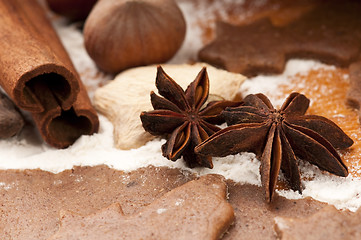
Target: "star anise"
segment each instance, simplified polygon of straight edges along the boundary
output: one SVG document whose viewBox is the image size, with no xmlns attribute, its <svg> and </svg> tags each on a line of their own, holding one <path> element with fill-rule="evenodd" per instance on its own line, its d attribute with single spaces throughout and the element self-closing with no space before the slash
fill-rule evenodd
<svg viewBox="0 0 361 240">
<path fill-rule="evenodd" d="M 297 158 L 305 160 L 333 174 L 344 177 L 348 175 L 348 171 L 346 166 L 335 149 L 343 149 L 351 146 L 354 142 L 335 123 L 323 117 L 314 115 L 305 115 L 309 105 L 310 100 L 300 93 L 292 93 L 286 100 L 280 110 L 276 110 L 266 96 L 262 94 L 250 95 L 244 98 L 244 104 L 238 107 L 226 109 L 223 114 L 229 127 L 221 130 L 196 147 L 195 151 L 200 154 L 223 157 L 232 154 L 248 151 L 255 152 L 260 159 L 261 163 L 260 171 L 261 175 L 261 181 L 268 201 L 271 201 L 273 196 L 280 169 L 282 170 L 286 179 L 289 183 L 291 188 L 297 191 L 302 192 L 300 175 L 298 167 Z"/>
<path fill-rule="evenodd" d="M 170 77 L 163 71 L 162 67 L 158 66 L 156 80 L 156 86 L 159 93 L 163 98 L 151 92 L 151 100 L 154 110 L 141 113 L 141 119 L 144 129 L 154 135 L 166 136 L 168 140 L 162 147 L 163 156 L 173 161 L 177 160 L 182 156 L 185 161 L 190 167 L 201 166 L 213 168 L 211 157 L 198 155 L 194 153 L 194 147 L 206 139 L 211 135 L 220 130 L 220 128 L 214 124 L 220 124 L 224 123 L 224 119 L 221 113 L 227 107 L 234 106 L 238 106 L 240 102 L 224 101 L 215 101 L 208 103 L 206 107 L 202 108 L 208 98 L 209 90 L 209 79 L 205 68 L 202 69 L 194 81 L 188 87 L 185 91 Z"/>
</svg>

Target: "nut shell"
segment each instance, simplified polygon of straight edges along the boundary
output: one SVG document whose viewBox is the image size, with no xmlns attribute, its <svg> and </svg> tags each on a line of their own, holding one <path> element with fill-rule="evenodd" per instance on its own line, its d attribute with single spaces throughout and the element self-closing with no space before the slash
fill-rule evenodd
<svg viewBox="0 0 361 240">
<path fill-rule="evenodd" d="M 176 3 L 172 0 L 102 0 L 96 4 L 85 23 L 84 30 L 84 34 L 85 46 L 89 54 L 101 70 L 112 73 L 117 73 L 125 69 L 132 67 L 159 63 L 163 63 L 173 57 L 182 44 L 185 36 L 186 26 L 183 15 Z"/>
<path fill-rule="evenodd" d="M 61 15 L 66 17 L 73 21 L 78 21 L 85 20 L 93 7 L 97 1 L 98 0 L 47 0 L 47 3 L 50 9 L 54 12 Z"/>
</svg>

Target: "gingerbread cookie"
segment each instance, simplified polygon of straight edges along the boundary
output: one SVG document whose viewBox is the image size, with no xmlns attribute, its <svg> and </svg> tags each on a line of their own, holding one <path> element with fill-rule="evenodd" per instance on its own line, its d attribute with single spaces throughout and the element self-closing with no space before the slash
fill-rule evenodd
<svg viewBox="0 0 361 240">
<path fill-rule="evenodd" d="M 120 235 L 124 239 L 212 239 L 217 240 L 223 234 L 234 220 L 233 208 L 226 202 L 227 188 L 223 178 L 218 175 L 208 175 L 195 180 L 191 181 L 167 193 L 161 198 L 151 204 L 135 215 L 125 216 L 123 213 L 119 204 L 114 204 L 105 209 L 88 216 L 84 217 L 71 213 L 66 213 L 61 216 L 61 223 L 59 231 L 50 240 L 73 239 L 119 239 Z"/>
<path fill-rule="evenodd" d="M 230 25 L 226 23 L 220 23 L 217 25 L 216 38 L 213 42 L 203 48 L 199 53 L 199 57 L 201 60 L 225 69 L 232 72 L 242 73 L 248 76 L 254 76 L 259 73 L 280 73 L 284 70 L 285 62 L 291 58 L 312 58 L 317 59 L 329 64 L 333 64 L 344 67 L 355 61 L 359 58 L 361 46 L 361 18 L 358 16 L 361 11 L 361 3 L 354 1 L 343 1 L 342 4 L 338 1 L 331 1 L 320 4 L 285 26 L 274 26 L 268 18 L 259 20 L 253 23 L 247 25 L 237 26 Z"/>
</svg>

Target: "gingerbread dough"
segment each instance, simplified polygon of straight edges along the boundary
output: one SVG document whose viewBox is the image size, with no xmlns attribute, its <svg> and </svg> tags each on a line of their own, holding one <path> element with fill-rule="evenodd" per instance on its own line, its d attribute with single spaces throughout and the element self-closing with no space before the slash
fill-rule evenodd
<svg viewBox="0 0 361 240">
<path fill-rule="evenodd" d="M 221 236 L 234 220 L 234 216 L 233 209 L 226 200 L 227 190 L 224 180 L 220 175 L 208 175 L 195 180 L 191 181 L 167 193 L 162 197 L 145 208 L 137 214 L 128 216 L 124 215 L 119 204 L 114 204 L 105 209 L 88 216 L 84 217 L 71 213 L 66 213 L 61 216 L 61 225 L 59 231 L 50 240 L 93 239 L 105 239 L 109 240 L 114 239 L 130 239 L 134 240 L 139 239 L 211 239 L 216 240 Z"/>
<path fill-rule="evenodd" d="M 334 206 L 329 206 L 307 218 L 287 218 L 277 217 L 275 220 L 275 228 L 278 235 L 279 239 L 286 240 L 317 240 L 321 239 L 334 240 L 344 239 L 353 240 L 361 239 L 360 221 L 361 219 L 361 211 L 359 210 L 355 213 L 348 211 L 338 211 Z"/>
</svg>

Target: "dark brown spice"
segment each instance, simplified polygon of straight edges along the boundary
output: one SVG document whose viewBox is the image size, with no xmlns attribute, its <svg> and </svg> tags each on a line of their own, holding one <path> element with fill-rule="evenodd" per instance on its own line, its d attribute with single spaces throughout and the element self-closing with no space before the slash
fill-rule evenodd
<svg viewBox="0 0 361 240">
<path fill-rule="evenodd" d="M 215 101 L 208 103 L 206 107 L 202 108 L 208 98 L 209 90 L 209 79 L 205 68 L 202 69 L 194 81 L 188 87 L 185 91 L 170 77 L 165 73 L 163 69 L 159 66 L 157 70 L 156 86 L 162 98 L 151 91 L 151 100 L 154 110 L 147 112 L 143 112 L 140 116 L 144 129 L 154 135 L 162 136 L 166 135 L 167 141 L 162 147 L 163 156 L 167 157 L 170 160 L 174 161 L 182 157 L 190 167 L 201 166 L 213 168 L 211 157 L 198 155 L 194 153 L 194 147 L 206 139 L 211 135 L 220 130 L 220 128 L 214 124 L 220 124 L 225 121 L 221 114 L 225 107 L 238 106 L 240 102 L 224 101 Z"/>
<path fill-rule="evenodd" d="M 24 125 L 24 120 L 21 114 L 17 108 L 14 104 L 4 93 L 0 92 L 0 138 L 8 138 L 13 136 L 19 133 L 22 129 Z"/>
<path fill-rule="evenodd" d="M 195 148 L 195 152 L 207 156 L 216 156 L 221 157 L 242 152 L 249 151 L 255 152 L 261 161 L 260 171 L 262 184 L 268 201 L 271 201 L 273 195 L 280 169 L 282 170 L 292 189 L 297 191 L 302 192 L 300 175 L 297 162 L 297 158 L 303 159 L 315 165 L 322 169 L 339 176 L 347 176 L 348 172 L 347 168 L 335 149 L 343 149 L 351 146 L 353 142 L 335 123 L 323 117 L 314 115 L 305 115 L 309 105 L 310 100 L 303 95 L 295 92 L 290 95 L 286 100 L 280 110 L 276 110 L 266 96 L 262 94 L 250 95 L 244 98 L 244 105 L 233 108 L 227 108 L 223 113 L 225 119 L 229 127 L 223 129 L 212 136 Z"/>
</svg>

